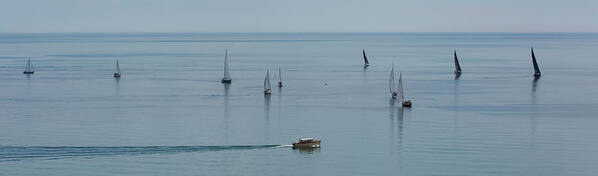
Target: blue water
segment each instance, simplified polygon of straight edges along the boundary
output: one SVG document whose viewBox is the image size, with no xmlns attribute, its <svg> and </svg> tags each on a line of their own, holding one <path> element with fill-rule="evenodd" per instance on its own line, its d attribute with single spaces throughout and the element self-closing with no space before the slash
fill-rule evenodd
<svg viewBox="0 0 598 176">
<path fill-rule="evenodd" d="M 494 33 L 274 33 L 108 34 L 0 34 L 0 175 L 304 175 L 306 170 L 315 175 L 593 175 L 598 172 L 598 127 L 598 93 L 597 67 L 598 33 L 552 33 L 530 34 Z M 414 103 L 413 108 L 403 108 L 389 97 L 388 76 L 392 64 L 403 74 L 405 93 Z M 283 69 L 284 88 L 275 87 L 270 97 L 263 94 L 263 81 L 266 69 L 275 70 L 280 63 Z M 322 139 L 322 148 L 313 150 L 294 150 L 288 145 L 299 137 L 314 137 Z M 221 84 L 224 49 L 228 49 L 233 80 L 230 86 Z M 529 49 L 533 45 L 543 76 L 534 80 Z M 453 73 L 452 50 L 459 54 L 463 74 L 457 78 Z M 37 72 L 29 76 L 21 74 L 29 56 Z M 116 80 L 112 76 L 117 58 L 120 63 L 123 78 Z M 366 49 L 371 66 L 364 70 L 361 49 Z"/>
</svg>

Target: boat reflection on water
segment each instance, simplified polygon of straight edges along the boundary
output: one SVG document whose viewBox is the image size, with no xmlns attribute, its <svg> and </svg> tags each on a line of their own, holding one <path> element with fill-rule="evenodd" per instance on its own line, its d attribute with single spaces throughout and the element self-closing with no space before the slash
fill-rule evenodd
<svg viewBox="0 0 598 176">
<path fill-rule="evenodd" d="M 454 77 L 454 80 L 459 80 L 461 76 L 461 73 L 456 73 Z"/>
<path fill-rule="evenodd" d="M 223 117 L 224 123 L 223 121 L 224 127 L 223 126 L 224 131 L 224 139 L 226 144 L 229 144 L 229 103 L 229 93 L 231 86 L 231 84 L 223 84 L 224 88 L 224 98 L 223 102 L 224 106 L 223 109 L 224 119 Z"/>
<path fill-rule="evenodd" d="M 540 77 L 534 77 L 533 81 L 532 82 L 532 87 L 531 94 L 532 102 L 531 102 L 534 106 L 536 103 L 536 93 L 538 85 L 538 80 L 539 82 Z"/>
<path fill-rule="evenodd" d="M 270 114 L 270 104 L 271 94 L 264 94 L 264 118 L 265 116 L 266 120 L 269 120 Z"/>
<path fill-rule="evenodd" d="M 319 153 L 321 150 L 321 148 L 293 148 L 293 151 L 296 152 L 303 154 L 310 154 Z"/>
</svg>

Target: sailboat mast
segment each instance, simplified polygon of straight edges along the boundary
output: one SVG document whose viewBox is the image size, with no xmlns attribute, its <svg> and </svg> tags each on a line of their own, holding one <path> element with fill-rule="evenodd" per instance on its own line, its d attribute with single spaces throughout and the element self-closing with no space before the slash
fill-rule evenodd
<svg viewBox="0 0 598 176">
<path fill-rule="evenodd" d="M 28 58 L 28 63 L 26 67 L 26 71 L 28 71 L 28 72 L 32 70 L 31 64 L 31 60 L 29 59 Z"/>
<path fill-rule="evenodd" d="M 281 67 L 279 64 L 278 69 L 278 79 L 280 84 L 282 81 L 282 80 L 281 76 L 282 78 L 281 73 Z"/>
<path fill-rule="evenodd" d="M 403 91 L 402 78 L 402 74 L 400 73 L 399 72 L 398 88 L 398 92 L 399 96 L 398 96 L 400 100 L 403 100 L 404 97 L 403 94 L 404 89 Z"/>
<path fill-rule="evenodd" d="M 394 81 L 395 80 L 394 75 L 395 77 L 394 70 L 394 64 L 391 69 L 390 75 L 389 78 L 389 89 L 391 94 L 393 94 L 395 92 Z"/>
<path fill-rule="evenodd" d="M 228 58 L 228 49 L 225 49 L 224 67 L 224 71 L 222 81 L 221 79 L 221 83 L 227 83 L 225 84 L 231 83 L 232 79 L 231 81 L 230 68 Z"/>
<path fill-rule="evenodd" d="M 269 70 L 267 70 L 266 75 L 264 82 L 264 87 L 265 91 L 267 91 L 271 89 L 270 83 Z"/>
<path fill-rule="evenodd" d="M 283 87 L 281 69 L 281 65 L 278 65 L 278 86 L 279 88 Z"/>
<path fill-rule="evenodd" d="M 228 58 L 227 50 L 225 50 L 225 56 L 224 71 L 224 78 L 226 79 L 230 79 L 229 65 Z"/>
<path fill-rule="evenodd" d="M 120 75 L 120 71 L 119 62 L 117 58 L 116 65 L 116 73 L 119 73 Z"/>
</svg>

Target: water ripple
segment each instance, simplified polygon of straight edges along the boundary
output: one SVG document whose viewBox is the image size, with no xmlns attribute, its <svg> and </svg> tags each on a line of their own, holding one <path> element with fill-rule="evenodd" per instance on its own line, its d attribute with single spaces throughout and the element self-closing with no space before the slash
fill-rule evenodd
<svg viewBox="0 0 598 176">
<path fill-rule="evenodd" d="M 112 156 L 125 155 L 138 155 L 161 154 L 168 154 L 188 152 L 205 152 L 212 151 L 235 150 L 247 150 L 271 148 L 287 147 L 287 145 L 235 145 L 233 146 L 84 146 L 58 146 L 54 147 L 44 146 L 4 146 L 0 147 L 0 162 L 19 161 L 29 159 L 58 159 L 76 157 Z"/>
</svg>

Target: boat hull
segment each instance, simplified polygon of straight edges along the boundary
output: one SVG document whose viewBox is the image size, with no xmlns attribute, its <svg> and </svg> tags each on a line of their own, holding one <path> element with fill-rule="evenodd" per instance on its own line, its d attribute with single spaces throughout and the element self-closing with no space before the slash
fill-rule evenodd
<svg viewBox="0 0 598 176">
<path fill-rule="evenodd" d="M 320 148 L 320 145 L 321 141 L 319 140 L 315 140 L 311 142 L 294 142 L 293 145 L 293 149 L 297 149 L 310 148 Z"/>
<path fill-rule="evenodd" d="M 271 94 L 271 90 L 269 89 L 267 90 L 265 90 L 264 93 L 267 94 Z"/>
<path fill-rule="evenodd" d="M 120 78 L 122 76 L 118 73 L 114 73 L 113 77 L 114 76 L 116 78 Z"/>
<path fill-rule="evenodd" d="M 34 74 L 34 71 L 24 71 L 23 74 Z"/>
<path fill-rule="evenodd" d="M 402 106 L 405 107 L 411 107 L 412 103 L 410 100 L 404 100 L 406 101 L 402 101 Z"/>
<path fill-rule="evenodd" d="M 230 79 L 223 79 L 222 78 L 221 83 L 230 83 L 233 81 Z"/>
</svg>

